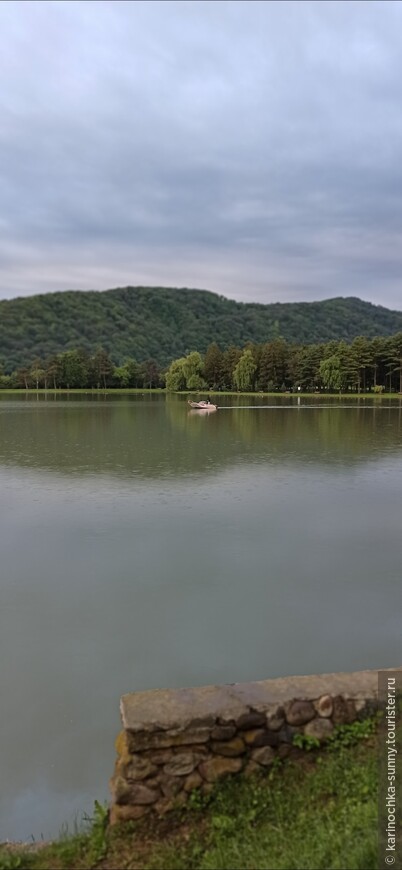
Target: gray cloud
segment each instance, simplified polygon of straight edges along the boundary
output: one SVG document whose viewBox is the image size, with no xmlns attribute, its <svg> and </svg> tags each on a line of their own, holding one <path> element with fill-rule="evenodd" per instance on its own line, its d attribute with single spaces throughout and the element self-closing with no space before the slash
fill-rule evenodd
<svg viewBox="0 0 402 870">
<path fill-rule="evenodd" d="M 0 297 L 71 288 L 98 288 L 137 283 L 204 287 L 237 299 L 266 302 L 353 295 L 402 309 L 399 277 L 402 265 L 402 195 L 401 143 L 402 5 L 391 2 L 169 2 L 33 2 L 0 3 Z"/>
</svg>

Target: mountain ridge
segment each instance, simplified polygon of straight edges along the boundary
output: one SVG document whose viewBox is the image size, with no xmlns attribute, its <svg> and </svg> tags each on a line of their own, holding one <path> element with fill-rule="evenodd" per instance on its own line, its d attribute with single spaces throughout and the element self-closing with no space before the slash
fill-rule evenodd
<svg viewBox="0 0 402 870">
<path fill-rule="evenodd" d="M 204 352 L 213 340 L 223 349 L 231 345 L 242 346 L 248 341 L 262 343 L 281 337 L 291 342 L 311 344 L 343 339 L 350 341 L 360 334 L 369 338 L 390 335 L 402 330 L 402 313 L 350 296 L 310 302 L 238 302 L 208 290 L 181 288 L 129 286 L 103 290 L 66 290 L 0 301 L 0 358 L 6 372 L 30 363 L 34 357 L 43 358 L 79 346 L 93 353 L 99 345 L 107 349 L 116 365 L 128 357 L 135 357 L 140 362 L 152 357 L 161 365 L 166 365 L 173 359 L 194 350 Z"/>
</svg>

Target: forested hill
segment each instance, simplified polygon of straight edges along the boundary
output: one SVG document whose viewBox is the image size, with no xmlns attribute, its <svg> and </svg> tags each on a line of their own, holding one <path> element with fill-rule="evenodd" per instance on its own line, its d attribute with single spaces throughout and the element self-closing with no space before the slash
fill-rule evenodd
<svg viewBox="0 0 402 870">
<path fill-rule="evenodd" d="M 275 303 L 264 305 L 253 303 L 239 303 L 210 292 L 198 290 L 140 287 L 127 287 L 104 291 L 67 291 L 14 299 L 0 302 L 0 361 L 7 372 L 31 363 L 35 356 L 42 359 L 71 348 L 84 348 L 90 352 L 101 346 L 108 351 L 116 364 L 128 357 L 135 357 L 139 362 L 153 357 L 162 366 L 191 350 L 206 351 L 208 345 L 215 340 L 223 350 L 231 345 L 242 346 L 248 341 L 263 343 L 280 336 L 288 341 L 308 344 L 338 339 L 350 340 L 359 335 L 370 337 L 390 335 L 402 330 L 402 314 L 352 297 L 305 303 Z"/>
</svg>

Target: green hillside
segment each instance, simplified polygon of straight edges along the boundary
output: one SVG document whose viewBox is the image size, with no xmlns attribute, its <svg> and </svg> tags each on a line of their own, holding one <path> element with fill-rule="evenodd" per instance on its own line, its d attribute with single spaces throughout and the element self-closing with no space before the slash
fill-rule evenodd
<svg viewBox="0 0 402 870">
<path fill-rule="evenodd" d="M 108 351 L 116 365 L 130 355 L 140 361 L 153 357 L 161 366 L 193 349 L 204 352 L 213 340 L 223 349 L 233 344 L 241 347 L 248 340 L 259 343 L 281 336 L 288 341 L 302 343 L 326 342 L 332 339 L 350 340 L 359 335 L 370 337 L 390 335 L 402 330 L 402 314 L 352 297 L 305 303 L 275 303 L 266 305 L 236 302 L 210 292 L 197 290 L 142 287 L 127 287 L 104 291 L 68 291 L 0 301 L 0 359 L 7 373 L 22 365 L 30 365 L 35 357 L 43 358 L 68 349 L 80 347 L 92 352 L 100 345 Z"/>
</svg>

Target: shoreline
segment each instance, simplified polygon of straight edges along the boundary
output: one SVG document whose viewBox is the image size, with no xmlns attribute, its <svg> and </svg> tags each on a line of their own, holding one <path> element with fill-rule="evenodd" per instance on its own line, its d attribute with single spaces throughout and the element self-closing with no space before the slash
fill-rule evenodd
<svg viewBox="0 0 402 870">
<path fill-rule="evenodd" d="M 116 394 L 129 395 L 163 395 L 167 397 L 180 396 L 201 396 L 207 394 L 215 396 L 244 397 L 249 396 L 257 398 L 269 397 L 282 398 L 313 398 L 317 399 L 328 398 L 361 400 L 366 399 L 380 401 L 384 399 L 402 401 L 402 393 L 393 393 L 385 392 L 380 394 L 372 392 L 359 393 L 321 392 L 284 392 L 274 391 L 270 392 L 256 391 L 219 391 L 206 389 L 201 391 L 188 390 L 169 392 L 162 388 L 109 388 L 73 388 L 69 390 L 64 388 L 48 389 L 22 388 L 0 389 L 0 395 L 28 395 L 32 396 L 41 395 L 112 395 Z"/>
</svg>

